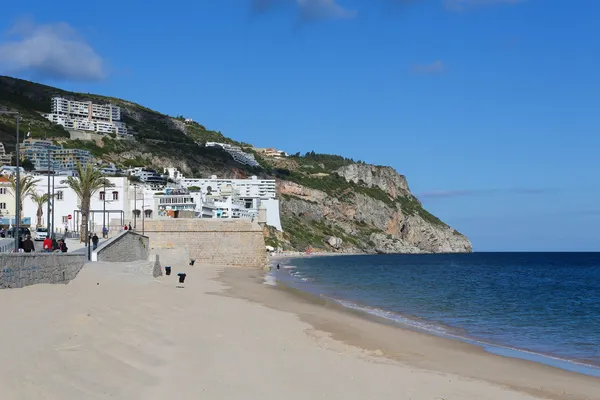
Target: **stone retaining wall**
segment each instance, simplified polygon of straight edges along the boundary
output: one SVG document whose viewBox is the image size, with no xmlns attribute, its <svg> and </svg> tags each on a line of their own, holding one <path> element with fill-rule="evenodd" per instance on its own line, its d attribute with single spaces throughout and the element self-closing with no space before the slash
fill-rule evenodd
<svg viewBox="0 0 600 400">
<path fill-rule="evenodd" d="M 0 288 L 20 288 L 26 286 L 43 283 L 67 283 L 76 277 L 86 261 L 85 255 L 81 254 L 45 253 L 8 253 L 4 254 L 0 254 Z"/>
<path fill-rule="evenodd" d="M 92 254 L 92 261 L 113 262 L 126 262 L 142 260 L 148 260 L 149 254 L 149 238 L 133 231 L 125 231 L 101 244 Z"/>
<path fill-rule="evenodd" d="M 151 249 L 179 249 L 189 252 L 189 257 L 196 260 L 196 267 L 204 264 L 263 268 L 267 263 L 267 257 L 262 229 L 256 222 L 240 219 L 187 219 L 145 220 L 145 233 L 150 239 Z"/>
</svg>

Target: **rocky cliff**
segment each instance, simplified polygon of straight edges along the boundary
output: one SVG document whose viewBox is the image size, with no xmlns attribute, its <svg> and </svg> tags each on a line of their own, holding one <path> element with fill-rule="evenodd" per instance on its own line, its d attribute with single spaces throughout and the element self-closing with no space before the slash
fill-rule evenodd
<svg viewBox="0 0 600 400">
<path fill-rule="evenodd" d="M 278 189 L 280 194 L 282 218 L 285 234 L 271 233 L 271 245 L 302 250 L 309 248 L 322 251 L 380 253 L 442 253 L 471 252 L 472 248 L 468 239 L 426 211 L 418 200 L 410 192 L 406 178 L 389 167 L 380 167 L 364 164 L 350 164 L 335 170 L 336 174 L 347 183 L 345 188 L 343 184 L 337 191 L 329 191 L 308 187 L 302 184 L 282 179 L 278 180 Z"/>
</svg>

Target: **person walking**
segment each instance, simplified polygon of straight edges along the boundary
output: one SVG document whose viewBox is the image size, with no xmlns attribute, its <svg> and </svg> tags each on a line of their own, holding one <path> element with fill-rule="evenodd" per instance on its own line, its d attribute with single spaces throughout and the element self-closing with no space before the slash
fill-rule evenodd
<svg viewBox="0 0 600 400">
<path fill-rule="evenodd" d="M 28 253 L 35 252 L 35 247 L 33 242 L 31 239 L 30 235 L 27 235 L 26 239 L 23 242 L 22 249 L 23 247 L 24 252 Z"/>
<path fill-rule="evenodd" d="M 130 221 L 128 228 L 131 232 L 132 229 L 132 226 Z"/>
<path fill-rule="evenodd" d="M 103 237 L 105 240 L 108 236 L 108 229 L 109 228 L 105 227 L 103 229 Z"/>
<path fill-rule="evenodd" d="M 96 233 L 94 233 L 91 240 L 92 240 L 93 246 L 93 250 L 96 250 L 98 245 L 99 239 Z"/>
</svg>

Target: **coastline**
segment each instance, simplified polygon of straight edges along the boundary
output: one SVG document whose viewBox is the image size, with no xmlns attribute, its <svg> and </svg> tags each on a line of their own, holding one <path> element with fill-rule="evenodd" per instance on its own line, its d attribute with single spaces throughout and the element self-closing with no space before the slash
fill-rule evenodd
<svg viewBox="0 0 600 400">
<path fill-rule="evenodd" d="M 281 311 L 290 312 L 315 329 L 328 335 L 334 340 L 360 349 L 372 356 L 379 357 L 414 368 L 445 374 L 452 374 L 463 378 L 486 382 L 504 388 L 542 398 L 561 400 L 588 400 L 597 399 L 600 392 L 600 379 L 590 376 L 568 371 L 532 361 L 494 354 L 477 345 L 393 325 L 382 318 L 344 307 L 335 301 L 317 297 L 285 285 L 270 286 L 265 284 L 266 271 L 227 268 L 219 276 L 218 280 L 230 288 L 225 291 L 230 296 L 245 299 Z M 290 259 L 296 257 L 288 255 L 284 257 L 269 258 L 273 260 Z"/>
</svg>

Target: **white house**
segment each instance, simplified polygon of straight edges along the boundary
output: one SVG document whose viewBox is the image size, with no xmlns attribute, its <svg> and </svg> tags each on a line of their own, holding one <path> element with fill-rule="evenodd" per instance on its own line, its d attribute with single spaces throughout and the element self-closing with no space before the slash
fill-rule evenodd
<svg viewBox="0 0 600 400">
<path fill-rule="evenodd" d="M 125 218 L 128 182 L 125 177 L 106 178 L 115 186 L 102 189 L 93 194 L 90 205 L 90 230 L 100 234 L 104 225 L 111 231 L 119 231 L 126 222 Z M 65 184 L 67 176 L 59 175 L 50 178 L 52 187 L 52 178 L 54 178 L 54 198 L 50 206 L 54 206 L 54 217 L 53 222 L 55 232 L 63 233 L 66 228 L 70 231 L 78 231 L 81 223 L 80 200 L 72 189 Z M 31 217 L 31 225 L 35 226 L 37 222 L 37 206 L 28 196 L 23 202 L 23 216 Z M 47 193 L 47 176 L 36 176 L 37 181 L 35 191 L 39 193 Z M 43 213 L 41 220 L 41 226 L 47 226 L 48 207 L 46 203 L 42 209 Z"/>
</svg>

